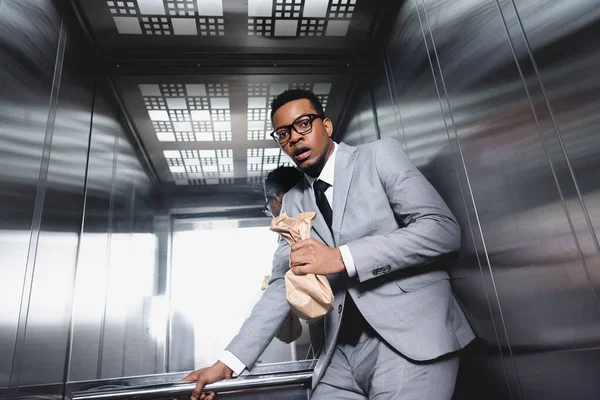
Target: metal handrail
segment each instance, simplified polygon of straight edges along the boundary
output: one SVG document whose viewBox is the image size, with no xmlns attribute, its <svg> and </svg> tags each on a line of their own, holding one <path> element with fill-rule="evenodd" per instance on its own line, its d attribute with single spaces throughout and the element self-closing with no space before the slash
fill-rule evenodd
<svg viewBox="0 0 600 400">
<path fill-rule="evenodd" d="M 168 397 L 189 396 L 194 388 L 196 383 L 171 383 L 173 384 L 136 387 L 127 388 L 115 390 L 91 390 L 83 392 L 74 392 L 72 398 L 74 400 L 86 400 L 109 399 L 115 400 L 122 399 L 149 399 L 159 397 Z M 304 385 L 309 382 L 312 377 L 312 373 L 308 372 L 299 373 L 275 375 L 239 377 L 238 378 L 225 380 L 204 386 L 203 392 L 220 392 L 241 391 L 246 390 L 280 386 Z"/>
</svg>

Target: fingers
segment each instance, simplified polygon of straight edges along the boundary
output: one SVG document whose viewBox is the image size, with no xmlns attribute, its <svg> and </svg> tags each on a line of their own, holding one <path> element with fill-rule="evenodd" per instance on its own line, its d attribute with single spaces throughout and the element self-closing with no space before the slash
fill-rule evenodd
<svg viewBox="0 0 600 400">
<path fill-rule="evenodd" d="M 196 385 L 192 393 L 191 399 L 194 400 L 202 399 L 204 398 L 203 395 L 202 390 L 204 386 L 205 382 L 200 380 L 196 383 Z"/>
<path fill-rule="evenodd" d="M 309 246 L 304 248 L 296 249 L 290 253 L 290 266 L 293 267 L 315 262 L 315 253 Z"/>
<path fill-rule="evenodd" d="M 307 271 L 307 266 L 306 266 L 302 265 L 304 266 L 300 266 L 292 267 L 291 269 L 292 273 L 296 275 L 305 275 L 309 273 L 311 273 Z"/>
<path fill-rule="evenodd" d="M 316 240 L 312 238 L 308 238 L 299 242 L 293 243 L 291 247 L 291 249 L 292 251 L 303 248 L 312 244 L 316 242 Z"/>
<path fill-rule="evenodd" d="M 194 371 L 190 373 L 189 373 L 186 377 L 182 379 L 182 382 L 194 382 L 197 380 L 196 373 L 198 371 Z"/>
<path fill-rule="evenodd" d="M 202 393 L 200 399 L 201 400 L 214 400 L 215 396 L 215 393 L 213 392 L 210 392 L 206 393 Z"/>
</svg>

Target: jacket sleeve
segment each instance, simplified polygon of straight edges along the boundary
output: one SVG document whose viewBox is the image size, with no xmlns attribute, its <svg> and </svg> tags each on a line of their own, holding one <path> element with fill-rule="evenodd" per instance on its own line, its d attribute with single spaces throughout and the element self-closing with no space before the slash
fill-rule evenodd
<svg viewBox="0 0 600 400">
<path fill-rule="evenodd" d="M 408 158 L 397 141 L 392 139 L 379 141 L 375 148 L 372 161 L 396 218 L 402 221 L 404 226 L 388 234 L 369 236 L 347 243 L 353 258 L 359 281 L 364 282 L 380 275 L 379 271 L 391 272 L 417 266 L 424 266 L 442 256 L 459 250 L 461 241 L 460 228 L 455 218 L 439 194 Z"/>
<path fill-rule="evenodd" d="M 253 308 L 251 314 L 243 324 L 239 332 L 225 349 L 235 356 L 250 370 L 275 336 L 289 313 L 290 308 L 286 300 L 286 293 L 284 277 L 289 268 L 289 255 L 290 249 L 286 242 L 280 238 L 278 247 L 274 255 L 272 273 L 269 282 L 260 299 Z"/>
</svg>

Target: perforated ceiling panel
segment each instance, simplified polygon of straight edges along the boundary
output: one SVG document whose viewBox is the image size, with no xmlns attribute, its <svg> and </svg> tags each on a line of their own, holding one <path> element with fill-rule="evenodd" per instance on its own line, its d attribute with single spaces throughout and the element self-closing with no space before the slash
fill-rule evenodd
<svg viewBox="0 0 600 400">
<path fill-rule="evenodd" d="M 157 35 L 161 36 L 180 35 L 193 35 L 210 36 L 225 35 L 222 0 L 137 0 L 129 1 L 107 0 L 106 4 L 119 34 L 126 35 Z"/>
<path fill-rule="evenodd" d="M 200 55 L 201 66 L 211 63 L 205 60 L 234 58 L 239 54 L 264 56 L 272 55 L 278 58 L 305 56 L 304 65 L 310 60 L 327 56 L 329 64 L 336 60 L 355 60 L 359 53 L 371 51 L 373 44 L 373 36 L 379 30 L 382 5 L 402 2 L 391 2 L 384 0 L 73 0 L 93 35 L 97 51 L 106 59 L 129 64 L 135 60 L 145 61 L 198 59 Z M 147 64 L 140 64 L 143 69 L 152 68 Z"/>
<path fill-rule="evenodd" d="M 233 160 L 233 153 L 232 149 L 212 149 L 208 150 L 165 150 L 163 153 L 171 173 L 176 184 L 184 185 L 225 184 L 233 182 L 234 173 Z"/>
<path fill-rule="evenodd" d="M 265 177 L 268 172 L 280 166 L 294 166 L 293 161 L 282 151 L 278 148 L 247 148 L 247 176 L 250 182 L 253 178 L 257 178 L 259 181 Z"/>
<path fill-rule="evenodd" d="M 346 36 L 356 5 L 357 0 L 248 0 L 248 34 L 260 36 Z"/>
<path fill-rule="evenodd" d="M 115 28 L 119 35 L 142 35 L 165 36 L 182 35 L 205 36 L 225 36 L 237 31 L 226 24 L 228 15 L 221 0 L 105 0 L 105 10 L 110 13 Z M 346 36 L 351 22 L 355 14 L 358 0 L 248 0 L 245 12 L 247 19 L 247 35 L 252 36 L 281 37 L 310 37 L 314 36 L 341 37 Z"/>
<path fill-rule="evenodd" d="M 337 87 L 339 93 L 346 93 L 348 77 L 326 76 L 281 76 L 270 77 L 250 76 L 242 77 L 218 76 L 177 78 L 171 77 L 152 78 L 146 77 L 130 77 L 117 79 L 118 89 L 123 95 L 124 101 L 161 181 L 182 186 L 194 186 L 229 185 L 235 183 L 260 184 L 268 172 L 280 165 L 293 165 L 292 160 L 287 157 L 271 137 L 270 104 L 279 93 L 291 88 L 302 88 L 311 90 L 318 96 L 325 108 L 326 114 L 335 119 L 329 112 L 330 97 Z"/>
<path fill-rule="evenodd" d="M 206 84 L 139 84 L 140 91 L 158 140 L 162 142 L 175 141 L 179 142 L 202 141 L 232 141 L 228 85 L 219 83 Z"/>
</svg>

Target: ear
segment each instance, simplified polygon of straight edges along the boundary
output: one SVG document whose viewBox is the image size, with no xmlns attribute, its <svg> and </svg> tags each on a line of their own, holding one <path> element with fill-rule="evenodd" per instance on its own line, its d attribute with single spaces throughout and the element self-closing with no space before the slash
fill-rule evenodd
<svg viewBox="0 0 600 400">
<path fill-rule="evenodd" d="M 328 118 L 324 118 L 323 120 L 323 124 L 325 128 L 327 135 L 331 138 L 333 134 L 333 126 L 332 121 Z"/>
</svg>

